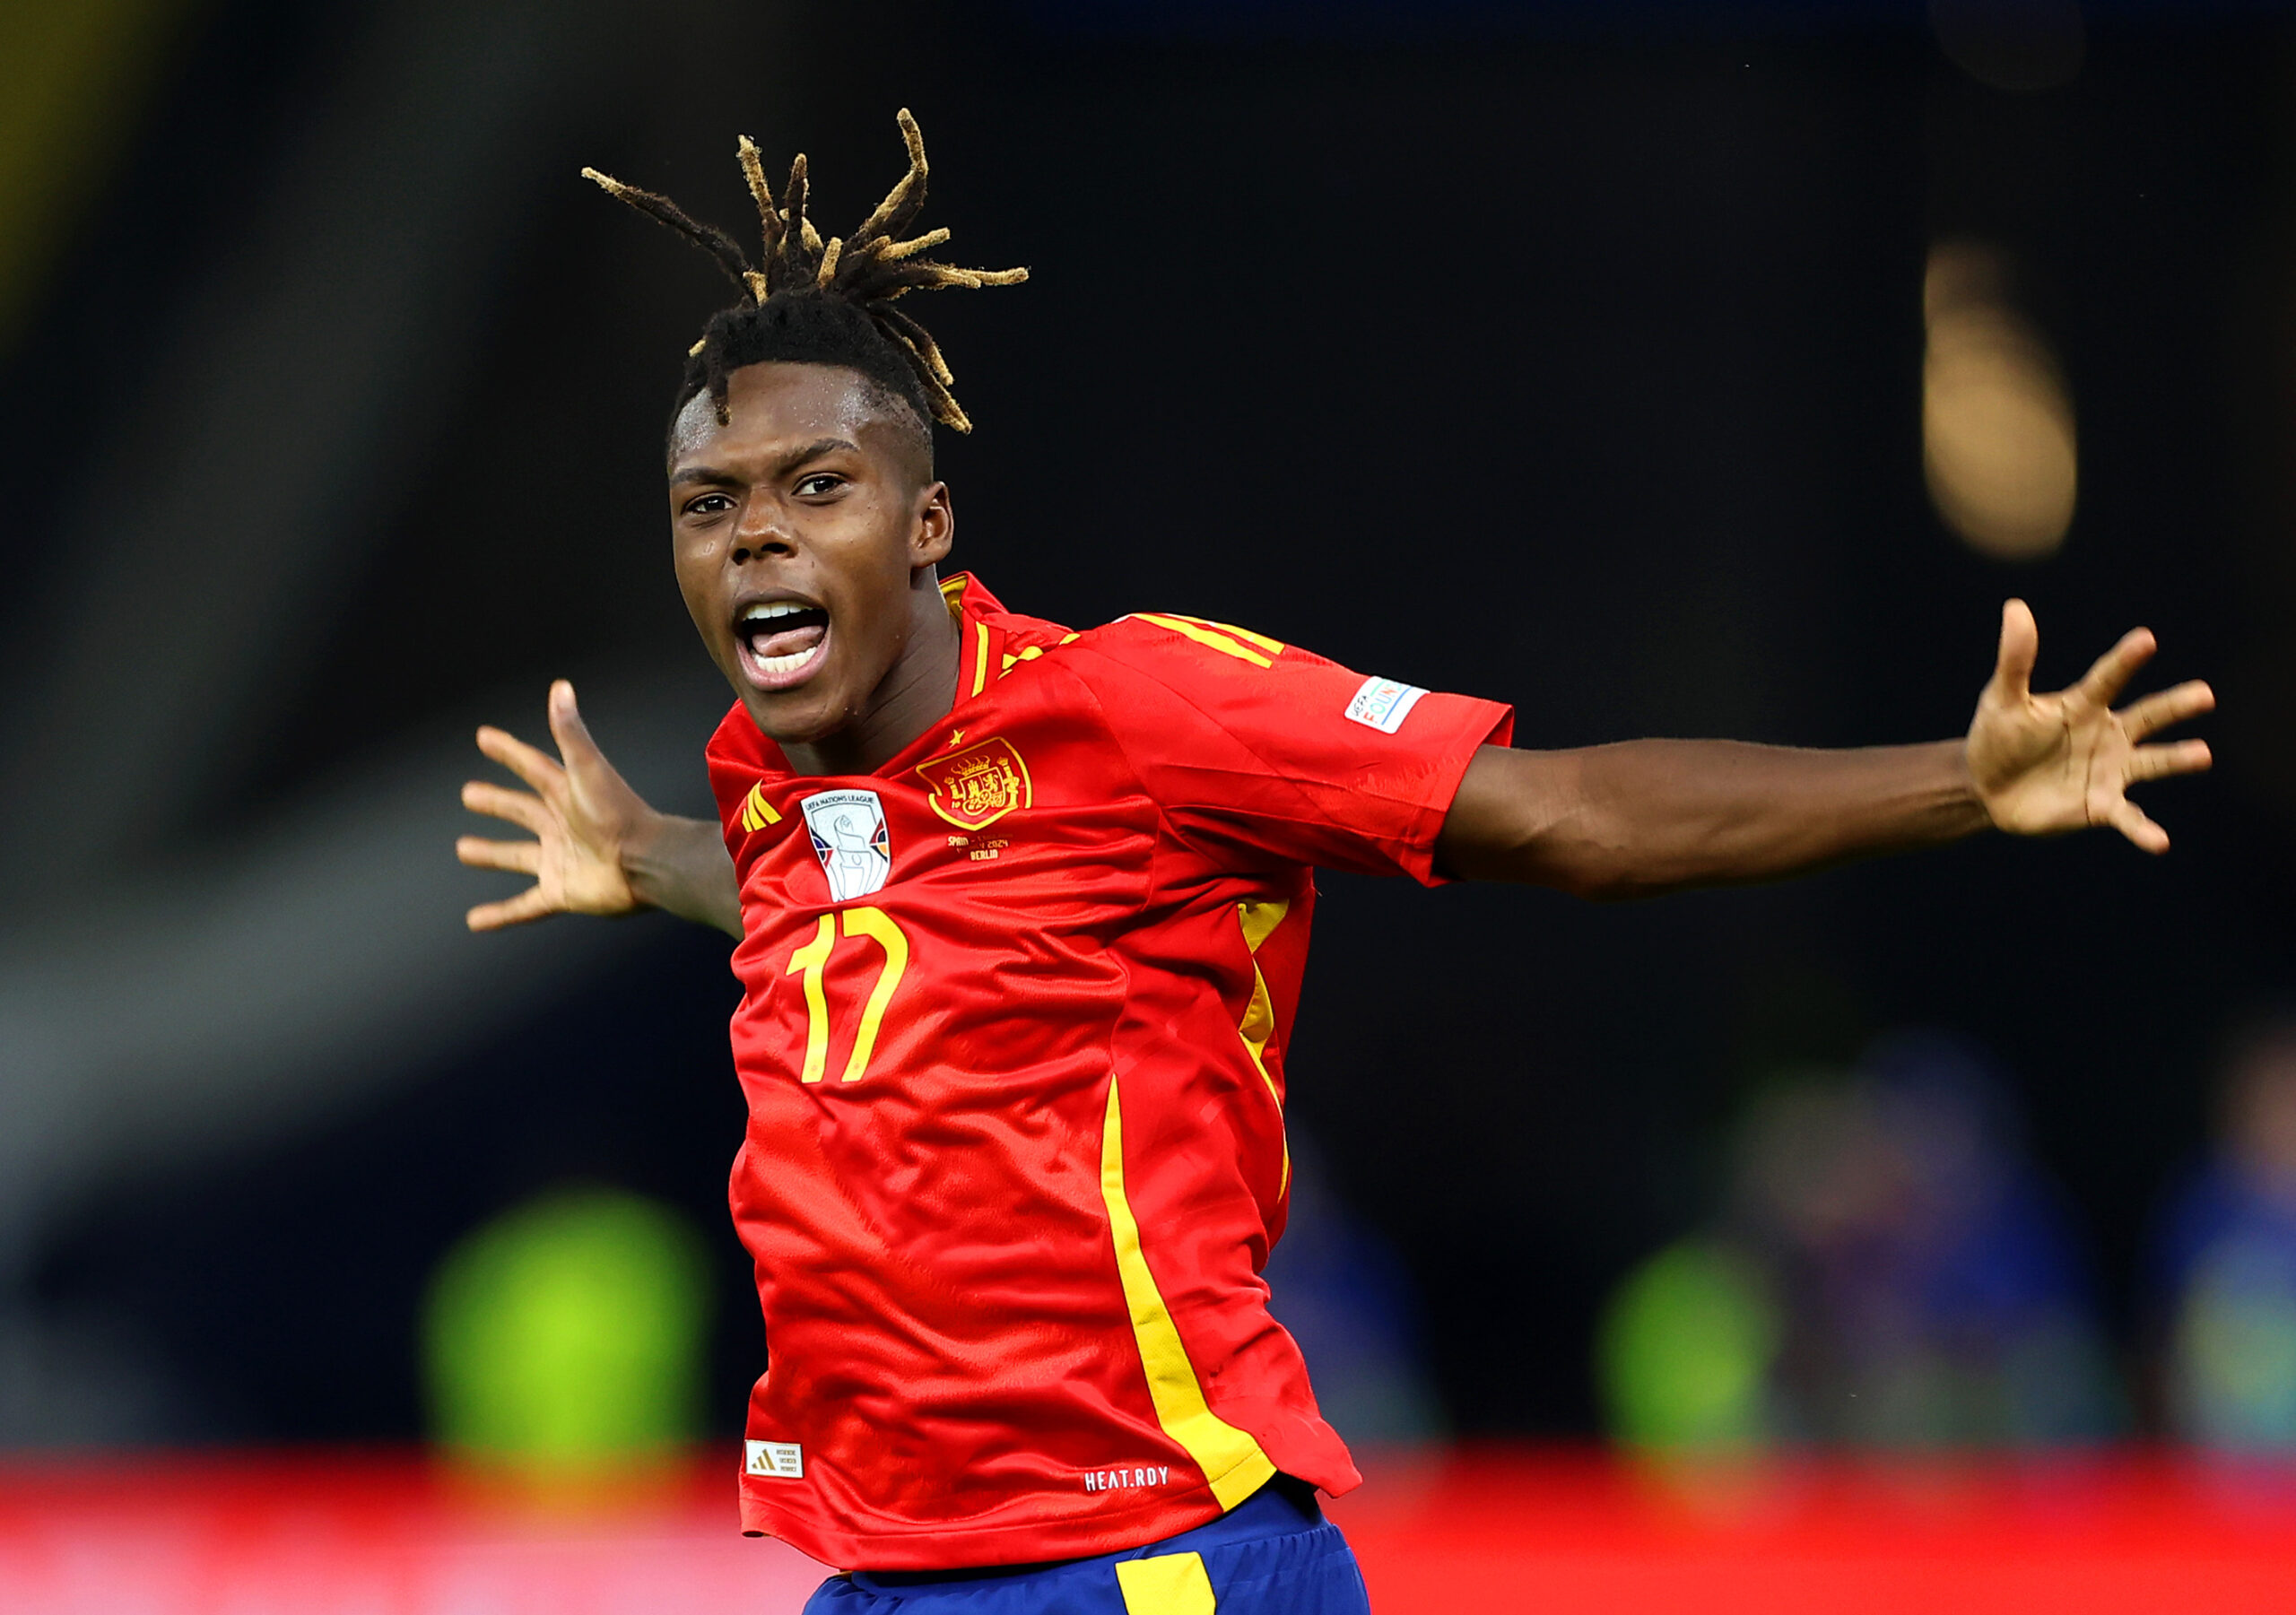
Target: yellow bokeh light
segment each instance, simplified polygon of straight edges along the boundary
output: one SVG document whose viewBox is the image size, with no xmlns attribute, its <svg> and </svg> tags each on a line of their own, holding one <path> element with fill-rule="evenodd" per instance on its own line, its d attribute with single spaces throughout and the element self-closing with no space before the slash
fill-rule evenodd
<svg viewBox="0 0 2296 1615">
<path fill-rule="evenodd" d="M 2050 555 L 2061 545 L 2073 518 L 2077 484 L 2077 453 L 2073 408 L 2058 367 L 2043 339 L 2005 302 L 1999 259 L 1987 249 L 1968 243 L 1947 243 L 1932 251 L 1924 284 L 1927 343 L 1924 369 L 1923 429 L 1925 473 L 1940 517 L 1974 549 L 1998 560 L 2032 560 Z"/>
</svg>

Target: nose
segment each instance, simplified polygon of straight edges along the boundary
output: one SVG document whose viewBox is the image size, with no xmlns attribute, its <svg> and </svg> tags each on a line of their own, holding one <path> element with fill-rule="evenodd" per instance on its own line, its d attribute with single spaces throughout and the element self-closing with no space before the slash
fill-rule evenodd
<svg viewBox="0 0 2296 1615">
<path fill-rule="evenodd" d="M 733 535 L 729 559 L 737 566 L 756 559 L 793 555 L 794 544 L 778 501 L 753 497 L 745 503 Z"/>
</svg>

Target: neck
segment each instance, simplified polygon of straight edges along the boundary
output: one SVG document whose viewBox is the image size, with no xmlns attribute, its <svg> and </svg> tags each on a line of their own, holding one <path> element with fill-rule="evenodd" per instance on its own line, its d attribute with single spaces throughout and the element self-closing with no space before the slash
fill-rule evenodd
<svg viewBox="0 0 2296 1615">
<path fill-rule="evenodd" d="M 947 716 L 955 703 L 961 664 L 961 628 L 940 592 L 933 568 L 925 568 L 911 592 L 908 636 L 890 671 L 871 693 L 865 711 L 836 732 L 813 742 L 782 742 L 783 752 L 793 770 L 808 775 L 867 774 L 898 754 Z"/>
</svg>

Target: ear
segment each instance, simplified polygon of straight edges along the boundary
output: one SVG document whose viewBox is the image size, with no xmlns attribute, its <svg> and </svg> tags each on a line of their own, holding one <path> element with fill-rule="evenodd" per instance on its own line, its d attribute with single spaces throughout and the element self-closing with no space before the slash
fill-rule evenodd
<svg viewBox="0 0 2296 1615">
<path fill-rule="evenodd" d="M 951 553 L 953 546 L 954 517 L 948 487 L 944 482 L 935 482 L 918 492 L 909 545 L 909 559 L 912 569 L 938 564 Z"/>
</svg>

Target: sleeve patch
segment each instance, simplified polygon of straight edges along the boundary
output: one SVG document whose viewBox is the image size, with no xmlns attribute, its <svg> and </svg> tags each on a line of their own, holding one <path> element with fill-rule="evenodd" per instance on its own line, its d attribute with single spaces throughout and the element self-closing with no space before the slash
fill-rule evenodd
<svg viewBox="0 0 2296 1615">
<path fill-rule="evenodd" d="M 1366 680 L 1344 708 L 1344 717 L 1390 735 L 1395 734 L 1413 707 L 1428 691 L 1423 689 L 1374 676 Z"/>
</svg>

